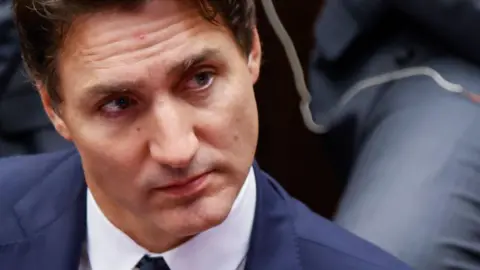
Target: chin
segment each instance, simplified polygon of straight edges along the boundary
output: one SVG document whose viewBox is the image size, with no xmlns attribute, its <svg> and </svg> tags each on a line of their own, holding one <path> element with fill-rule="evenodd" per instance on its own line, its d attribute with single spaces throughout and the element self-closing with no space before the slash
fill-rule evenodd
<svg viewBox="0 0 480 270">
<path fill-rule="evenodd" d="M 204 198 L 205 201 L 200 203 L 200 205 L 193 205 L 176 213 L 175 215 L 180 218 L 176 219 L 176 224 L 171 224 L 171 226 L 176 235 L 181 236 L 193 236 L 208 230 L 219 225 L 224 222 L 227 218 L 233 205 L 233 201 L 230 203 L 213 198 Z"/>
</svg>

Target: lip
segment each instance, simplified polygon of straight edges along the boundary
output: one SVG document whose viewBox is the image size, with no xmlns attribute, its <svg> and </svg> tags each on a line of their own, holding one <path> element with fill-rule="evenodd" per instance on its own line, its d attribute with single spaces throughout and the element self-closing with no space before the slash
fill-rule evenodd
<svg viewBox="0 0 480 270">
<path fill-rule="evenodd" d="M 185 180 L 164 187 L 156 188 L 156 190 L 161 192 L 172 196 L 179 197 L 191 196 L 202 190 L 206 183 L 207 179 L 211 172 L 208 172 L 201 174 Z"/>
</svg>

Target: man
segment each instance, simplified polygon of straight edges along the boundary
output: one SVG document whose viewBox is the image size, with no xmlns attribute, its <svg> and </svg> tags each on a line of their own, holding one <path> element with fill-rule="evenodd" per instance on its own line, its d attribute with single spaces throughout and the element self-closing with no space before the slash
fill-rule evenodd
<svg viewBox="0 0 480 270">
<path fill-rule="evenodd" d="M 118 0 L 103 1 L 17 0 L 14 5 L 25 60 L 39 90 L 46 111 L 59 133 L 75 144 L 77 150 L 45 155 L 7 159 L 0 162 L 0 269 L 46 269 L 53 270 L 76 269 L 169 269 L 173 270 L 202 269 L 232 270 L 237 269 L 271 270 L 326 269 L 408 269 L 403 264 L 378 249 L 317 216 L 291 197 L 253 162 L 257 139 L 258 123 L 253 86 L 259 75 L 261 50 L 254 19 L 254 1 Z"/>
</svg>

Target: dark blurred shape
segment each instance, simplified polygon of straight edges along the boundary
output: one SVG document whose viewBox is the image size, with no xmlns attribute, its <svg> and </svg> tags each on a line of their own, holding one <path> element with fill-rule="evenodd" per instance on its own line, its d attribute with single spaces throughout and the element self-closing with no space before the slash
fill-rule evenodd
<svg viewBox="0 0 480 270">
<path fill-rule="evenodd" d="M 256 157 L 262 167 L 273 176 L 294 196 L 298 198 L 314 210 L 326 217 L 330 217 L 335 208 L 340 192 L 341 183 L 334 175 L 330 160 L 326 154 L 324 141 L 323 137 L 312 133 L 305 128 L 299 108 L 300 99 L 296 89 L 291 69 L 284 50 L 265 15 L 263 8 L 258 4 L 258 25 L 263 48 L 263 64 L 259 81 L 255 86 L 260 122 L 259 142 Z M 321 8 L 323 1 L 304 1 L 300 5 L 298 1 L 290 0 L 275 0 L 274 3 L 281 20 L 296 46 L 304 71 L 308 68 L 309 55 L 313 45 L 313 23 Z"/>
<path fill-rule="evenodd" d="M 18 42 L 11 14 L 10 1 L 0 1 L 0 157 L 15 155 L 49 152 L 70 146 L 71 145 L 58 135 L 52 126 L 44 111 L 38 94 L 27 77 L 23 68 Z"/>
</svg>

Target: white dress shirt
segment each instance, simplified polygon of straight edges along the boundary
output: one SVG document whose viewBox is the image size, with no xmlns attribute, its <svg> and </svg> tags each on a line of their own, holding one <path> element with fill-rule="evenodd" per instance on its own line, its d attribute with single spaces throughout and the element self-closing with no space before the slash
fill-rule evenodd
<svg viewBox="0 0 480 270">
<path fill-rule="evenodd" d="M 87 239 L 84 257 L 80 264 L 80 270 L 132 270 L 145 254 L 155 257 L 162 256 L 172 270 L 230 270 L 243 269 L 249 245 L 255 212 L 256 198 L 256 185 L 254 172 L 252 167 L 240 192 L 233 205 L 231 212 L 223 223 L 200 234 L 174 249 L 161 254 L 152 254 L 131 239 L 108 220 L 97 205 L 90 191 L 87 192 Z"/>
</svg>

